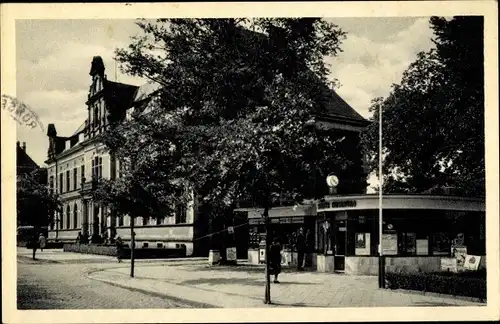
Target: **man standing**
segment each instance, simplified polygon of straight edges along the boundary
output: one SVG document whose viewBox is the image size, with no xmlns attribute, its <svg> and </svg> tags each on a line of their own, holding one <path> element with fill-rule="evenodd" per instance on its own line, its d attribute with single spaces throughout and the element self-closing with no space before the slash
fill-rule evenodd
<svg viewBox="0 0 500 324">
<path fill-rule="evenodd" d="M 304 262 L 304 257 L 306 245 L 306 240 L 303 227 L 300 227 L 296 240 L 296 247 L 298 255 L 298 259 L 297 268 L 299 271 L 303 271 L 305 269 L 303 268 Z"/>
</svg>

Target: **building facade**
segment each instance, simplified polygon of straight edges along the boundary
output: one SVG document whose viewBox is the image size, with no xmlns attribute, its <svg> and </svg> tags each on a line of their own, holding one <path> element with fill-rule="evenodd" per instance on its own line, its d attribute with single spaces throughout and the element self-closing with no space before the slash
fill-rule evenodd
<svg viewBox="0 0 500 324">
<path fill-rule="evenodd" d="M 119 162 L 108 151 L 103 143 L 99 140 L 99 136 L 109 128 L 112 121 L 119 121 L 125 119 L 129 111 L 139 105 L 145 105 L 156 88 L 150 84 L 139 87 L 108 80 L 105 74 L 105 68 L 101 57 L 95 56 L 91 64 L 90 75 L 91 79 L 87 102 L 87 119 L 70 137 L 58 136 L 54 123 L 48 125 L 49 144 L 47 164 L 47 177 L 49 187 L 59 194 L 63 207 L 62 213 L 56 215 L 54 223 L 50 226 L 49 239 L 66 242 L 74 242 L 79 234 L 86 235 L 94 241 L 100 241 L 104 237 L 113 238 L 119 236 L 126 242 L 130 242 L 130 232 L 131 220 L 129 216 L 117 217 L 105 206 L 93 201 L 92 197 L 95 181 L 101 178 L 114 179 L 120 176 Z M 135 217 L 136 248 L 161 248 L 185 246 L 188 256 L 195 252 L 194 242 L 197 211 L 193 200 L 183 208 L 178 208 L 175 214 L 156 219 L 139 217 Z"/>
<path fill-rule="evenodd" d="M 384 195 L 382 202 L 383 213 L 382 248 L 386 261 L 386 270 L 391 271 L 440 271 L 444 262 L 458 257 L 456 251 L 481 257 L 481 265 L 485 266 L 486 245 L 485 236 L 485 199 L 450 196 L 422 195 Z M 286 206 L 270 210 L 270 224 L 272 235 L 279 236 L 284 245 L 283 263 L 292 264 L 298 259 L 293 248 L 293 235 L 300 227 L 304 228 L 308 239 L 310 266 L 322 272 L 339 272 L 358 275 L 376 275 L 378 270 L 379 220 L 379 195 L 336 195 L 326 196 L 322 202 L 313 202 L 296 207 Z M 247 209 L 251 231 L 255 233 L 248 252 L 250 261 L 254 263 L 262 262 L 259 252 L 259 242 L 265 231 L 260 209 Z M 458 267 L 463 266 L 463 260 L 457 259 Z"/>
</svg>

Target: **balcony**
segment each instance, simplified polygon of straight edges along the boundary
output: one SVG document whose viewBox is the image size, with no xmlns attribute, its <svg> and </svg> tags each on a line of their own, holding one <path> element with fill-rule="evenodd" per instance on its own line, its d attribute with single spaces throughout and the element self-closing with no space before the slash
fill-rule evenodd
<svg viewBox="0 0 500 324">
<path fill-rule="evenodd" d="M 94 178 L 93 177 L 91 181 L 86 182 L 86 178 L 82 178 L 81 187 L 80 193 L 82 194 L 87 193 L 93 190 L 97 187 L 98 179 Z"/>
</svg>

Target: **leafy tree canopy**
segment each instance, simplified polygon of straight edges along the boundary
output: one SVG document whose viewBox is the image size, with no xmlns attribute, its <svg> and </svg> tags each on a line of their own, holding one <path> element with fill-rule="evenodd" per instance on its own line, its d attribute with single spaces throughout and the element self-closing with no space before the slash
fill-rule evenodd
<svg viewBox="0 0 500 324">
<path fill-rule="evenodd" d="M 388 97 L 374 99 L 371 109 L 373 113 L 372 123 L 364 135 L 364 141 L 368 150 L 372 170 L 377 170 L 378 158 L 378 132 L 379 108 L 383 111 L 384 192 L 406 192 L 411 193 L 438 192 L 437 188 L 454 187 L 458 194 L 477 196 L 483 196 L 485 191 L 484 128 L 483 21 L 483 17 L 465 16 L 449 20 L 433 16 L 430 20 L 430 25 L 433 30 L 435 47 L 428 51 L 419 53 L 416 61 L 412 63 L 404 73 L 400 84 L 393 85 L 392 90 Z"/>
<path fill-rule="evenodd" d="M 337 54 L 345 34 L 336 26 L 319 19 L 161 19 L 153 23 L 142 21 L 138 23 L 145 35 L 136 37 L 128 49 L 117 50 L 117 58 L 126 73 L 147 78 L 161 84 L 161 89 L 144 114 L 138 109 L 131 122 L 118 126 L 106 136 L 105 143 L 121 159 L 133 161 L 128 184 L 135 180 L 140 189 L 129 185 L 122 191 L 132 195 L 146 188 L 154 188 L 163 202 L 168 202 L 179 183 L 190 184 L 213 210 L 223 210 L 234 206 L 239 199 L 252 199 L 257 205 L 269 207 L 276 201 L 283 198 L 298 201 L 317 195 L 315 178 L 323 183 L 327 174 L 347 169 L 351 162 L 345 159 L 340 145 L 344 140 L 343 135 L 317 127 L 315 117 L 325 109 L 324 92 L 330 85 L 327 79 L 328 70 L 323 61 L 324 56 Z"/>
<path fill-rule="evenodd" d="M 17 201 L 17 214 L 19 225 L 31 225 L 36 227 L 47 226 L 53 221 L 54 213 L 61 211 L 61 205 L 56 194 L 51 192 L 49 188 L 40 180 L 47 177 L 42 169 L 38 169 L 29 173 L 22 174 L 17 176 L 17 193 L 16 197 Z"/>
</svg>

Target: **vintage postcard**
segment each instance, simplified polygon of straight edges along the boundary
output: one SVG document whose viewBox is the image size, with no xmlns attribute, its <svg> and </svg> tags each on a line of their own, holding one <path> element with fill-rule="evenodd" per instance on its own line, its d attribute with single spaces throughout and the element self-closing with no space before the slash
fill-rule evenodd
<svg viewBox="0 0 500 324">
<path fill-rule="evenodd" d="M 494 1 L 419 1 L 410 2 L 317 2 L 1 4 L 2 196 L 2 311 L 4 323 L 75 323 L 232 322 L 458 320 L 499 320 L 498 95 L 498 6 Z"/>
</svg>

